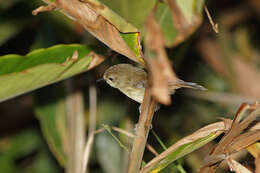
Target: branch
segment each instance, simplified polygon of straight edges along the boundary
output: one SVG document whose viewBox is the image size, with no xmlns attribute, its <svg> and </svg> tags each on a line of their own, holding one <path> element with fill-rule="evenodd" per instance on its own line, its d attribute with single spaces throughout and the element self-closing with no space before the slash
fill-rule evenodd
<svg viewBox="0 0 260 173">
<path fill-rule="evenodd" d="M 89 100 L 90 108 L 89 126 L 88 137 L 86 145 L 84 151 L 82 162 L 82 173 L 88 172 L 87 168 L 89 161 L 90 156 L 92 147 L 93 145 L 94 137 L 94 133 L 96 129 L 96 125 L 97 107 L 97 93 L 95 85 L 91 85 L 89 89 Z"/>
<path fill-rule="evenodd" d="M 69 147 L 68 162 L 66 170 L 67 173 L 80 173 L 81 169 L 81 163 L 83 150 L 85 142 L 84 111 L 84 106 L 82 93 L 79 91 L 75 91 L 73 86 L 73 82 L 72 79 L 68 79 L 70 80 L 65 81 L 65 87 L 68 94 L 66 98 L 66 112 L 68 121 L 69 137 Z"/>
<path fill-rule="evenodd" d="M 141 106 L 141 112 L 138 123 L 136 132 L 136 136 L 133 143 L 128 168 L 128 173 L 138 173 L 141 165 L 141 163 L 143 156 L 144 151 L 147 141 L 147 139 L 151 125 L 152 120 L 154 113 L 155 101 L 151 96 L 151 89 L 148 81 L 147 83 L 143 102 Z"/>
</svg>

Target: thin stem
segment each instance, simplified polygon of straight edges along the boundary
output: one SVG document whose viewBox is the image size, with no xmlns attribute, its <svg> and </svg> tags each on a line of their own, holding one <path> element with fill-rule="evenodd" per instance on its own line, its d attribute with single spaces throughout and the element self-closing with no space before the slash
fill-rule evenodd
<svg viewBox="0 0 260 173">
<path fill-rule="evenodd" d="M 84 104 L 82 93 L 79 91 L 75 91 L 73 85 L 73 79 L 68 79 L 65 83 L 65 87 L 68 94 L 65 101 L 66 105 L 66 112 L 68 121 L 69 141 L 69 146 L 68 165 L 66 169 L 66 173 L 80 173 L 81 171 L 82 166 L 81 164 L 83 148 L 84 148 L 85 138 L 84 116 Z"/>
<path fill-rule="evenodd" d="M 89 101 L 90 109 L 89 126 L 88 137 L 86 145 L 84 151 L 82 162 L 83 167 L 82 168 L 82 173 L 83 173 L 87 172 L 87 168 L 89 161 L 90 156 L 95 134 L 96 126 L 97 107 L 97 93 L 95 85 L 91 85 L 89 89 Z"/>
<path fill-rule="evenodd" d="M 156 156 L 160 155 L 159 154 L 151 145 L 147 143 L 146 146 L 147 149 Z"/>
<path fill-rule="evenodd" d="M 125 149 L 125 151 L 129 152 L 128 148 L 112 133 L 111 128 L 107 125 L 103 125 L 104 129 L 113 137 L 120 146 L 121 147 L 124 149 Z"/>
<path fill-rule="evenodd" d="M 206 5 L 205 4 L 204 9 L 205 11 L 210 23 L 211 24 L 213 29 L 215 32 L 215 33 L 219 33 L 218 26 L 218 24 L 215 24 L 210 14 Z"/>
<path fill-rule="evenodd" d="M 147 139 L 150 129 L 153 116 L 154 112 L 155 102 L 151 95 L 151 89 L 150 91 L 149 80 L 147 83 L 143 102 L 141 106 L 141 111 L 136 132 L 136 136 L 134 139 L 128 167 L 128 173 L 138 173 L 138 172 L 140 168 L 144 151 L 146 145 Z"/>
</svg>

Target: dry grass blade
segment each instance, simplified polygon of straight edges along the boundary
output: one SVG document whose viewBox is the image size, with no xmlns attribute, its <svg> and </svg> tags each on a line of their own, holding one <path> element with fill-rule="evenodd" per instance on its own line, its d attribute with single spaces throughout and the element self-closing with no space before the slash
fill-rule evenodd
<svg viewBox="0 0 260 173">
<path fill-rule="evenodd" d="M 170 98 L 168 86 L 168 82 L 171 81 L 176 83 L 177 79 L 177 78 L 171 67 L 170 61 L 168 59 L 164 46 L 164 41 L 163 36 L 160 30 L 160 27 L 156 21 L 152 12 L 147 18 L 146 23 L 146 29 L 145 42 L 146 52 L 145 54 L 148 66 L 149 74 L 151 75 L 152 85 L 152 94 L 157 101 L 164 104 L 170 104 L 171 101 Z"/>
<path fill-rule="evenodd" d="M 259 103 L 251 104 L 247 104 L 243 103 L 240 107 L 237 112 L 232 123 L 232 126 L 221 140 L 210 153 L 210 160 L 206 160 L 205 165 L 201 168 L 200 172 L 215 172 L 217 167 L 223 160 L 227 160 L 230 167 L 230 169 L 240 172 L 238 171 L 242 170 L 246 171 L 242 166 L 234 161 L 230 160 L 230 155 L 237 152 L 260 140 L 260 131 L 258 130 L 251 131 L 243 133 L 244 130 L 247 129 L 250 124 L 254 121 L 255 121 L 258 116 L 260 116 L 260 107 Z M 218 159 L 220 155 L 224 155 L 226 157 L 221 160 Z M 215 163 L 211 161 L 215 159 Z M 250 114 L 248 115 L 248 111 Z M 246 114 L 247 116 L 245 117 Z"/>
<path fill-rule="evenodd" d="M 234 153 L 241 150 L 246 148 L 251 145 L 255 143 L 259 140 L 260 140 L 260 132 L 259 130 L 257 131 L 250 131 L 243 134 L 234 139 L 233 143 L 229 148 L 229 153 Z"/>
<path fill-rule="evenodd" d="M 238 162 L 231 158 L 229 158 L 228 157 L 227 162 L 229 166 L 231 171 L 235 171 L 237 173 L 252 173 L 252 172 Z"/>
</svg>

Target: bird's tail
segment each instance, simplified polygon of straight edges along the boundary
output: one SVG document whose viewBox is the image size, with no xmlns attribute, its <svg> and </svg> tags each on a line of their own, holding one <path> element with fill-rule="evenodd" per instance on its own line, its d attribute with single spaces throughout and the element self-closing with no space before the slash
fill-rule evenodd
<svg viewBox="0 0 260 173">
<path fill-rule="evenodd" d="M 207 90 L 206 88 L 202 86 L 195 83 L 190 82 L 186 82 L 182 80 L 179 79 L 177 82 L 177 86 L 180 87 L 190 88 L 204 91 Z"/>
</svg>

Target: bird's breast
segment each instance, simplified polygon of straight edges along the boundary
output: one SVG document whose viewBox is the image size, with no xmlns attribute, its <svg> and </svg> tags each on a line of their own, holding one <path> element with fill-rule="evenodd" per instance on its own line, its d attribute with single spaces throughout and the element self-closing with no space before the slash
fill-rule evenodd
<svg viewBox="0 0 260 173">
<path fill-rule="evenodd" d="M 129 88 L 119 88 L 119 90 L 125 94 L 125 95 L 134 100 L 140 103 L 142 103 L 144 95 L 144 89 L 142 88 L 133 88 L 127 87 Z"/>
</svg>

